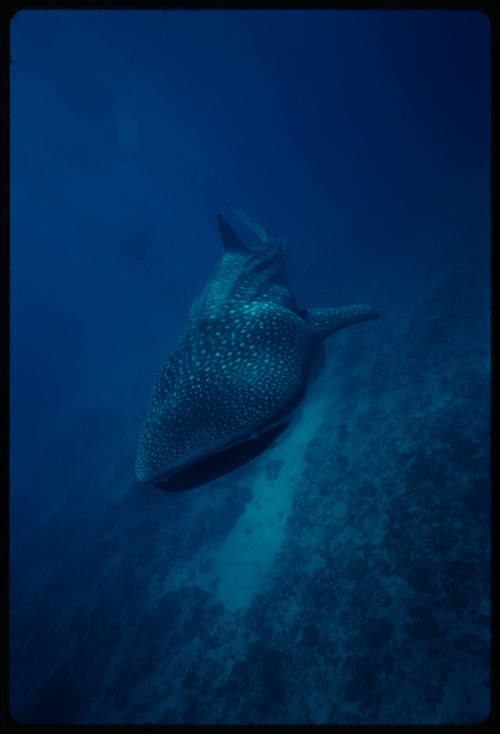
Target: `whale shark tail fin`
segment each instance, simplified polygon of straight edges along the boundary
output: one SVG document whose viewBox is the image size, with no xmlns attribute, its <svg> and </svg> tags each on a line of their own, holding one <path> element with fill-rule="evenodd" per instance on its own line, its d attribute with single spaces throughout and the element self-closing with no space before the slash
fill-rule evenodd
<svg viewBox="0 0 500 734">
<path fill-rule="evenodd" d="M 266 231 L 257 223 L 242 211 L 240 209 L 232 208 L 231 206 L 231 210 L 234 216 L 238 218 L 246 225 L 248 229 L 254 233 L 262 244 L 269 242 L 270 238 Z"/>
<path fill-rule="evenodd" d="M 301 310 L 300 315 L 309 325 L 316 334 L 323 339 L 334 332 L 351 324 L 366 320 L 376 319 L 380 315 L 372 308 L 365 305 L 351 305 L 350 306 L 319 308 L 312 308 Z"/>
<path fill-rule="evenodd" d="M 217 222 L 223 245 L 225 251 L 248 251 L 248 246 L 241 240 L 236 232 L 227 221 L 223 215 L 216 214 Z"/>
<path fill-rule="evenodd" d="M 268 249 L 266 246 L 278 244 L 284 248 L 286 243 L 284 237 L 273 236 L 269 235 L 262 226 L 257 223 L 241 210 L 233 207 L 228 202 L 220 202 L 220 205 L 233 217 L 237 219 L 244 224 L 246 228 L 254 237 L 254 242 L 244 242 L 229 224 L 224 216 L 220 214 L 216 215 L 224 247 L 227 250 L 246 250 L 244 251 Z"/>
</svg>

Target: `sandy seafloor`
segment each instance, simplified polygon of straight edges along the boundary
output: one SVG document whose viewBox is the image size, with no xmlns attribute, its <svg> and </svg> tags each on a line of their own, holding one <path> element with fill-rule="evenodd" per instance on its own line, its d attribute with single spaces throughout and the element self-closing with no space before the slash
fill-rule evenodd
<svg viewBox="0 0 500 734">
<path fill-rule="evenodd" d="M 187 296 L 164 302 L 156 280 L 150 284 L 151 300 L 126 295 L 134 277 L 99 259 L 91 244 L 85 294 L 66 323 L 61 315 L 47 358 L 41 346 L 35 359 L 24 342 L 34 343 L 16 310 L 28 288 L 20 262 L 25 232 L 39 223 L 22 216 L 23 194 L 14 199 L 13 281 L 12 374 L 14 394 L 11 402 L 12 430 L 10 520 L 10 711 L 17 721 L 41 723 L 362 724 L 469 724 L 484 720 L 490 709 L 490 271 L 486 204 L 469 218 L 483 223 L 479 231 L 458 222 L 465 207 L 458 198 L 450 209 L 458 224 L 447 232 L 448 251 L 438 250 L 447 222 L 426 218 L 424 192 L 411 221 L 389 233 L 387 250 L 353 251 L 363 266 L 339 261 L 333 293 L 318 283 L 319 305 L 367 302 L 379 310 L 379 320 L 355 325 L 327 338 L 325 364 L 292 424 L 267 451 L 234 472 L 187 492 L 172 494 L 135 482 L 133 468 L 138 433 L 154 373 L 176 341 L 186 309 L 213 268 L 201 258 L 194 273 L 177 265 Z M 76 228 L 84 221 L 81 207 L 98 206 L 106 190 L 106 177 L 77 153 L 67 166 L 85 177 L 83 206 L 68 180 L 67 207 L 76 206 Z M 206 234 L 211 254 L 216 245 L 215 221 L 196 209 L 200 191 L 184 183 L 176 194 L 185 207 L 186 236 L 176 230 L 175 241 L 190 243 L 189 217 Z M 33 328 L 45 336 L 38 303 L 58 310 L 58 288 L 72 288 L 58 276 L 61 253 L 44 245 L 54 287 L 38 294 L 31 288 Z M 320 249 L 294 269 L 292 288 L 300 271 L 312 280 L 335 254 Z M 129 260 L 142 274 L 145 237 L 129 244 Z M 52 394 L 51 375 L 69 374 L 76 388 Z M 334 238 L 338 222 L 320 200 L 315 214 L 324 209 L 323 228 Z M 108 221 L 128 216 L 115 200 L 106 210 Z M 111 314 L 100 328 L 100 309 L 106 289 Z M 301 305 L 313 305 L 314 281 L 301 292 Z M 311 225 L 311 240 L 319 239 L 305 202 L 303 233 Z M 145 163 L 134 145 L 128 151 L 137 172 Z M 346 201 L 363 212 L 363 201 L 346 192 Z M 92 175 L 100 183 L 94 199 L 88 199 Z M 334 252 L 350 248 L 341 232 Z M 65 364 L 65 351 L 72 349 L 79 359 Z M 86 342 L 87 330 L 105 334 Z M 398 237 L 407 228 L 411 247 Z M 235 204 L 247 207 L 238 189 Z M 54 225 L 45 224 L 45 244 Z M 19 59 L 15 78 L 23 79 Z M 392 217 L 390 205 L 380 219 Z M 63 238 L 70 224 L 55 233 Z"/>
<path fill-rule="evenodd" d="M 418 272 L 418 267 L 403 258 L 395 270 L 399 282 L 388 297 L 380 288 L 372 293 L 384 317 L 331 336 L 327 343 L 327 361 L 295 424 L 264 454 L 230 475 L 179 495 L 140 489 L 131 482 L 131 458 L 135 449 L 137 416 L 124 410 L 129 392 L 118 389 L 100 409 L 81 417 L 93 426 L 86 451 L 91 460 L 79 475 L 53 453 L 39 467 L 40 476 L 50 471 L 60 477 L 49 490 L 59 497 L 46 514 L 43 494 L 29 498 L 39 512 L 39 526 L 17 554 L 22 571 L 13 579 L 14 637 L 19 626 L 24 635 L 13 664 L 33 678 L 19 695 L 21 719 L 94 722 L 241 723 L 471 723 L 489 711 L 489 423 L 488 292 L 485 268 L 469 270 L 459 263 L 445 275 Z M 466 315 L 452 295 L 457 288 L 474 289 L 477 295 Z M 113 435 L 103 452 L 103 435 Z M 144 380 L 142 369 L 135 378 L 139 386 Z M 57 532 L 72 544 L 60 544 Z"/>
</svg>

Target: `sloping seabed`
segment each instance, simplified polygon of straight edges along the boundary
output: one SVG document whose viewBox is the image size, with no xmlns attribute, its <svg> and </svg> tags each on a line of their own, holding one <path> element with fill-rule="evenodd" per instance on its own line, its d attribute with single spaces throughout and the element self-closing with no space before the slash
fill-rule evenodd
<svg viewBox="0 0 500 734">
<path fill-rule="evenodd" d="M 38 506 L 39 525 L 22 544 L 22 493 L 12 498 L 12 529 L 17 541 L 13 556 L 11 713 L 20 721 L 127 723 L 475 723 L 489 715 L 489 298 L 488 263 L 452 262 L 445 271 L 402 257 L 388 266 L 387 281 L 374 284 L 362 293 L 382 314 L 378 322 L 358 325 L 328 339 L 325 366 L 294 425 L 269 450 L 239 470 L 199 488 L 174 495 L 134 484 L 131 478 L 137 434 L 148 376 L 138 357 L 137 376 L 86 415 L 75 432 L 88 437 L 86 445 L 72 446 L 71 437 L 61 438 L 31 473 L 29 495 Z M 353 299 L 339 292 L 338 304 Z M 467 292 L 466 312 L 460 294 Z"/>
</svg>

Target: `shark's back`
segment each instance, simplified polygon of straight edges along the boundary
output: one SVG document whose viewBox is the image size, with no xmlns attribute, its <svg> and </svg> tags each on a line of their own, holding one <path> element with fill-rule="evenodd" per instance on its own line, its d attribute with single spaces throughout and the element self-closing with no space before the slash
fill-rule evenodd
<svg viewBox="0 0 500 734">
<path fill-rule="evenodd" d="M 283 243 L 279 239 L 270 237 L 242 212 L 234 212 L 257 236 L 257 242 L 243 241 L 223 217 L 217 217 L 225 252 L 213 276 L 190 310 L 185 328 L 175 350 L 161 368 L 154 383 L 146 419 L 140 436 L 136 461 L 136 475 L 140 481 L 154 481 L 165 478 L 208 456 L 218 453 L 237 443 L 258 435 L 287 420 L 303 396 L 321 340 L 330 333 L 350 323 L 376 317 L 375 311 L 365 306 L 298 310 L 287 281 Z"/>
</svg>

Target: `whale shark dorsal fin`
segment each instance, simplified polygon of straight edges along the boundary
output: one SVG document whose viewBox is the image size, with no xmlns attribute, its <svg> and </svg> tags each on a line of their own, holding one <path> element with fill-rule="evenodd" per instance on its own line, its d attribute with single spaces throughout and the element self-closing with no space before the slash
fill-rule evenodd
<svg viewBox="0 0 500 734">
<path fill-rule="evenodd" d="M 305 309 L 300 311 L 300 315 L 309 325 L 316 334 L 323 339 L 336 331 L 354 323 L 378 318 L 378 313 L 371 307 L 364 305 L 351 305 L 349 306 Z"/>
</svg>

